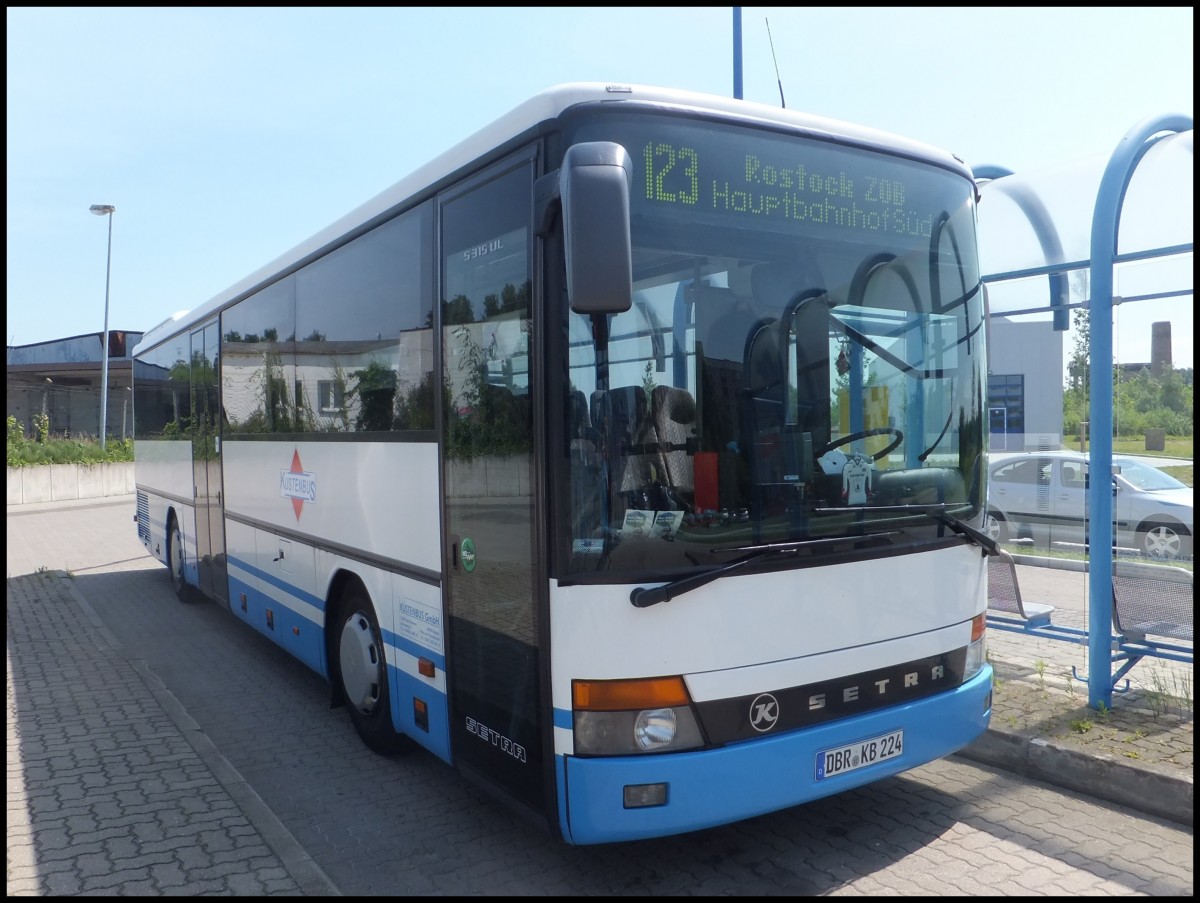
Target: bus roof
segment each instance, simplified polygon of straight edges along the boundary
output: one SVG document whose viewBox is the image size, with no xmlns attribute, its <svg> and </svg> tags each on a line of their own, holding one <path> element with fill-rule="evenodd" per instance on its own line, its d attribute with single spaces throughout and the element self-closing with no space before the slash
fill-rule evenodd
<svg viewBox="0 0 1200 903">
<path fill-rule="evenodd" d="M 961 159 L 941 149 L 872 128 L 768 105 L 724 96 L 649 86 L 595 83 L 565 83 L 539 93 L 433 159 L 327 227 L 191 311 L 177 313 L 145 333 L 133 352 L 135 356 L 204 320 L 217 311 L 298 266 L 307 259 L 505 143 L 577 105 L 590 102 L 622 103 L 630 102 L 725 115 L 749 124 L 790 126 L 807 133 L 885 149 L 961 172 L 969 178 L 970 171 Z"/>
</svg>

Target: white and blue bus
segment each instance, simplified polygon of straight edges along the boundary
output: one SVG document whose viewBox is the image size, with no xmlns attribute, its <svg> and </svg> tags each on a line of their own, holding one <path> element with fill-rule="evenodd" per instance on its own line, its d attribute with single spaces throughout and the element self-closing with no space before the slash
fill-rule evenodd
<svg viewBox="0 0 1200 903">
<path fill-rule="evenodd" d="M 658 837 L 729 823 L 858 787 L 956 752 L 988 727 L 992 673 L 985 656 L 985 311 L 976 244 L 976 183 L 954 155 L 873 130 L 739 100 L 645 87 L 568 84 L 540 94 L 209 302 L 146 333 L 134 353 L 137 532 L 184 598 L 207 596 L 322 675 L 367 746 L 384 754 L 421 746 L 577 845 Z"/>
</svg>

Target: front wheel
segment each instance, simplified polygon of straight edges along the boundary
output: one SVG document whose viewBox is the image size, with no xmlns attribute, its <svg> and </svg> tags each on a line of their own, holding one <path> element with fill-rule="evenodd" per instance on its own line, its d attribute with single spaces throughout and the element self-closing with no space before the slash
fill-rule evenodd
<svg viewBox="0 0 1200 903">
<path fill-rule="evenodd" d="M 359 585 L 347 590 L 342 603 L 339 616 L 338 659 L 338 677 L 342 693 L 356 731 L 367 747 L 378 753 L 389 755 L 402 751 L 408 747 L 404 737 L 396 733 L 392 722 L 385 647 L 371 600 Z"/>
<path fill-rule="evenodd" d="M 1148 526 L 1138 534 L 1139 548 L 1146 557 L 1158 560 L 1174 560 L 1190 557 L 1190 537 L 1180 529 L 1172 525 L 1159 523 Z"/>
</svg>

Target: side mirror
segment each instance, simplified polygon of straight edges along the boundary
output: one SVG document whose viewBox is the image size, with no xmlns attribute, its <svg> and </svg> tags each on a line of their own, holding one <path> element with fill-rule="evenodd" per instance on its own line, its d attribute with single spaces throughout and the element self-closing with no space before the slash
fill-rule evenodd
<svg viewBox="0 0 1200 903">
<path fill-rule="evenodd" d="M 567 287 L 571 310 L 583 314 L 621 313 L 632 307 L 632 259 L 630 225 L 630 197 L 632 190 L 632 161 L 624 147 L 613 142 L 589 142 L 571 146 L 565 153 L 559 181 L 565 247 Z"/>
</svg>

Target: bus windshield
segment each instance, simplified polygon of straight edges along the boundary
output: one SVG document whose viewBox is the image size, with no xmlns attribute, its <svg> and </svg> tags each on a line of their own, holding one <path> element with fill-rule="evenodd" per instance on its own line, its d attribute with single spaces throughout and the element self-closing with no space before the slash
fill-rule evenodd
<svg viewBox="0 0 1200 903">
<path fill-rule="evenodd" d="M 935 507 L 971 523 L 983 508 L 984 299 L 977 266 L 974 186 L 963 173 L 864 147 L 745 126 L 626 114 L 595 117 L 577 124 L 572 141 L 613 141 L 625 146 L 635 166 L 631 198 L 634 303 L 628 311 L 602 318 L 568 312 L 564 408 L 567 437 L 555 485 L 560 487 L 559 557 L 564 576 L 611 572 L 664 579 L 730 562 L 764 547 L 790 543 L 817 561 L 885 545 L 889 554 L 945 539 L 944 523 L 927 515 Z"/>
</svg>

